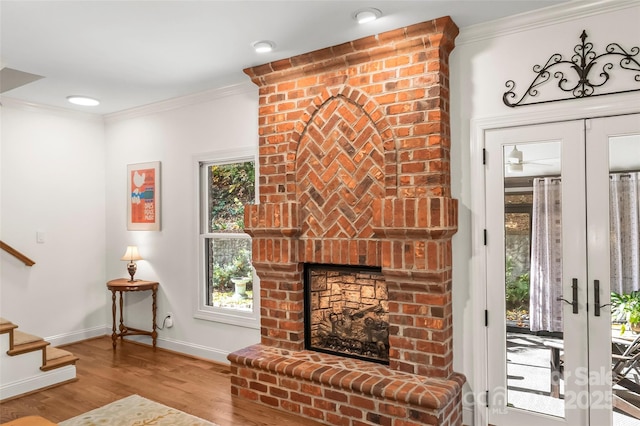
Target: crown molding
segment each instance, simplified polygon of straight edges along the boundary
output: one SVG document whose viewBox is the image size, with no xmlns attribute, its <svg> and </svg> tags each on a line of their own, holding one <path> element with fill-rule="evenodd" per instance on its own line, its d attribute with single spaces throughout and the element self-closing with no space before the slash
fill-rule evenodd
<svg viewBox="0 0 640 426">
<path fill-rule="evenodd" d="M 98 121 L 103 122 L 103 116 L 99 114 L 84 112 L 58 107 L 51 106 L 29 102 L 5 96 L 1 96 L 0 99 L 0 114 L 5 107 L 31 112 L 53 114 L 61 117 L 65 116 L 67 117 L 72 116 L 76 119 L 80 119 L 92 121 Z"/>
<path fill-rule="evenodd" d="M 248 94 L 255 95 L 257 100 L 258 87 L 250 82 L 246 82 L 219 88 L 213 89 L 146 105 L 122 111 L 103 115 L 106 122 L 113 122 L 158 113 L 219 99 L 230 96 L 242 94 Z"/>
<path fill-rule="evenodd" d="M 540 9 L 535 11 L 511 16 L 486 23 L 471 26 L 461 29 L 459 36 L 455 39 L 456 46 L 502 37 L 508 35 L 559 24 L 604 13 L 627 9 L 640 6 L 638 0 L 602 0 L 596 1 L 572 0 L 565 3 Z"/>
</svg>

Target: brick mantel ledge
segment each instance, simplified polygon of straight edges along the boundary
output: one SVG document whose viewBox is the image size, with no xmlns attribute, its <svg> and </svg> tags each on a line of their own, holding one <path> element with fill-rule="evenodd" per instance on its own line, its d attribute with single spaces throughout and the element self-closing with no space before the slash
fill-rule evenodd
<svg viewBox="0 0 640 426">
<path fill-rule="evenodd" d="M 338 412 L 359 420 L 368 420 L 375 424 L 388 424 L 383 421 L 379 423 L 375 416 L 406 419 L 408 425 L 457 424 L 449 419 L 452 402 L 460 401 L 462 387 L 465 381 L 464 375 L 454 373 L 447 379 L 425 377 L 394 370 L 380 364 L 310 351 L 293 351 L 257 344 L 232 353 L 228 356 L 232 369 L 232 393 L 270 405 L 298 413 L 315 414 L 311 416 L 321 420 L 330 421 L 330 414 Z M 349 410 L 341 410 L 345 406 L 352 407 L 353 413 Z M 321 413 L 323 407 L 327 409 L 327 413 Z"/>
<path fill-rule="evenodd" d="M 315 75 L 358 65 L 427 48 L 439 48 L 448 52 L 453 49 L 453 41 L 458 34 L 459 30 L 457 26 L 449 16 L 440 18 L 356 40 L 289 58 L 246 69 L 244 71 L 256 85 L 261 86 L 295 79 L 308 75 Z"/>
</svg>

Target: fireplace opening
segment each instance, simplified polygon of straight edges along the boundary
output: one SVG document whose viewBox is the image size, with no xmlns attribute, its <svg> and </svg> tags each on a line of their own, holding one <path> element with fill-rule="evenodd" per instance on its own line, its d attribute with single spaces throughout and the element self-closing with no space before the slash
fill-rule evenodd
<svg viewBox="0 0 640 426">
<path fill-rule="evenodd" d="M 310 350 L 361 359 L 385 364 L 389 364 L 389 317 L 387 288 L 384 277 L 379 268 L 316 264 L 305 264 L 305 348 Z"/>
</svg>

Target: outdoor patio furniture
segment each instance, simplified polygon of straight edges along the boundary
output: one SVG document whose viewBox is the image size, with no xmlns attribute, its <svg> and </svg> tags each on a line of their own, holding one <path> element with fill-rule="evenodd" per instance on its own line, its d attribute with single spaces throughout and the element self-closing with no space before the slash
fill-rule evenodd
<svg viewBox="0 0 640 426">
<path fill-rule="evenodd" d="M 613 397 L 613 406 L 631 416 L 640 419 L 640 408 L 621 397 L 626 392 L 632 392 L 640 396 L 640 335 L 622 335 L 612 337 L 612 375 Z M 550 349 L 550 397 L 560 398 L 560 381 L 563 377 L 563 340 L 547 339 L 542 343 Z"/>
<path fill-rule="evenodd" d="M 557 339 L 549 339 L 543 341 L 543 345 L 551 349 L 550 360 L 550 396 L 556 398 L 560 398 L 560 381 L 563 377 L 564 358 L 561 352 L 563 349 L 563 340 Z"/>
</svg>

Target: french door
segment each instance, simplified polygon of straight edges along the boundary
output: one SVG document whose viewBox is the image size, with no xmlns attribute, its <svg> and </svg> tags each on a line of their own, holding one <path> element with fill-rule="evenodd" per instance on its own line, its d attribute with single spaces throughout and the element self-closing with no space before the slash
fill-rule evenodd
<svg viewBox="0 0 640 426">
<path fill-rule="evenodd" d="M 639 368 L 625 369 L 625 382 L 611 374 L 621 353 L 632 346 L 636 336 L 612 320 L 610 291 L 630 292 L 638 281 L 637 261 L 625 274 L 635 275 L 624 290 L 612 285 L 611 278 L 618 266 L 611 263 L 613 234 L 611 224 L 620 220 L 618 210 L 610 209 L 613 181 L 640 174 L 640 115 L 631 115 L 490 130 L 485 135 L 486 163 L 485 169 L 486 209 L 488 385 L 487 407 L 489 423 L 495 425 L 527 425 L 614 426 L 640 425 L 640 396 L 634 386 Z M 624 255 L 632 259 L 637 253 Z"/>
</svg>

